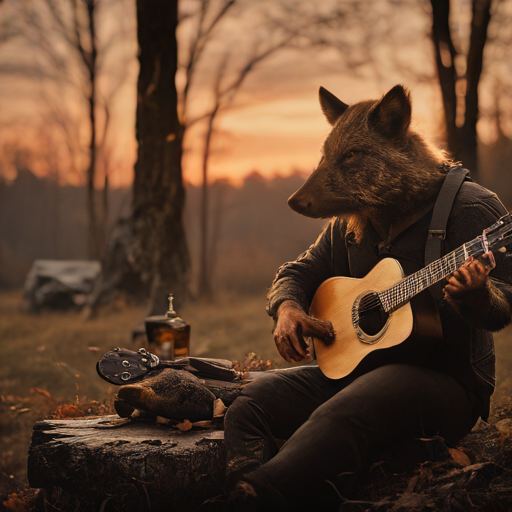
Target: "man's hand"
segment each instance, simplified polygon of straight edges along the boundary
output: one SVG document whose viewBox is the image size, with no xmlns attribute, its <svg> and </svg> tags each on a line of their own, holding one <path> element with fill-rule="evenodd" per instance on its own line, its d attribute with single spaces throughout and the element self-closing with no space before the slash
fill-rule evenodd
<svg viewBox="0 0 512 512">
<path fill-rule="evenodd" d="M 320 339 L 325 343 L 329 344 L 334 341 L 335 335 L 331 322 L 318 320 L 308 316 L 296 302 L 289 300 L 282 303 L 278 309 L 276 326 L 273 332 L 276 345 L 279 352 L 284 359 L 289 362 L 298 362 L 303 360 L 309 356 L 309 350 L 304 338 L 309 336 Z"/>
<path fill-rule="evenodd" d="M 488 284 L 488 275 L 493 266 L 492 254 L 487 253 L 482 256 L 490 261 L 488 265 L 479 260 L 471 258 L 460 268 L 446 278 L 446 285 L 444 289 L 445 298 L 453 307 L 459 302 L 467 299 L 476 292 L 485 291 Z"/>
</svg>

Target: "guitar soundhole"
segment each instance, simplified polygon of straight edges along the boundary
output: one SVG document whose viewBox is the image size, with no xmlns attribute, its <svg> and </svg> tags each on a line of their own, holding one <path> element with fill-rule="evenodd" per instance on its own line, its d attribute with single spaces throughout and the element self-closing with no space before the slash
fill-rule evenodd
<svg viewBox="0 0 512 512">
<path fill-rule="evenodd" d="M 361 297 L 358 305 L 359 327 L 366 335 L 371 336 L 377 335 L 385 326 L 389 316 L 389 314 L 385 312 L 377 293 L 373 292 Z"/>
</svg>

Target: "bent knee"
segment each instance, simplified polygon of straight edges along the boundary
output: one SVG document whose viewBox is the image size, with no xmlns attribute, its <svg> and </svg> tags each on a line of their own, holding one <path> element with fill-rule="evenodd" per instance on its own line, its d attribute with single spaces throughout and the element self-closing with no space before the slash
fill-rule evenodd
<svg viewBox="0 0 512 512">
<path fill-rule="evenodd" d="M 225 414 L 225 419 L 224 421 L 225 425 L 237 422 L 246 415 L 247 412 L 250 407 L 249 403 L 251 400 L 251 398 L 243 396 L 238 396 L 227 410 Z"/>
<path fill-rule="evenodd" d="M 258 402 L 262 402 L 269 401 L 270 398 L 276 396 L 277 392 L 281 387 L 280 387 L 282 376 L 276 372 L 270 372 L 259 376 L 255 380 L 244 386 L 241 395 L 243 397 L 249 397 Z"/>
<path fill-rule="evenodd" d="M 368 433 L 373 431 L 375 426 L 375 421 L 370 411 L 365 411 L 365 409 L 360 407 L 352 407 L 349 402 L 340 407 L 333 407 L 332 404 L 325 403 L 314 411 L 308 420 L 323 430 L 328 429 L 339 432 L 348 431 L 355 433 Z"/>
</svg>

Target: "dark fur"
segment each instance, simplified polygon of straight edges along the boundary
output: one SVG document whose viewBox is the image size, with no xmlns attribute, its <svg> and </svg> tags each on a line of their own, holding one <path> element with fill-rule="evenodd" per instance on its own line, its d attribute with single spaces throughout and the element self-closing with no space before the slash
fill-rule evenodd
<svg viewBox="0 0 512 512">
<path fill-rule="evenodd" d="M 188 418 L 191 422 L 212 419 L 215 396 L 200 381 L 197 377 L 185 371 L 170 369 L 165 369 L 157 375 L 146 379 L 139 383 L 122 386 L 117 393 L 119 399 L 138 409 L 166 418 L 182 421 Z"/>
<path fill-rule="evenodd" d="M 315 218 L 345 217 L 350 219 L 349 225 L 359 238 L 368 219 L 386 229 L 397 219 L 412 215 L 426 207 L 438 193 L 446 171 L 444 166 L 447 162 L 443 154 L 410 128 L 411 116 L 410 94 L 403 86 L 397 84 L 382 99 L 364 101 L 348 106 L 325 89 L 320 87 L 320 103 L 323 111 L 333 128 L 324 143 L 322 151 L 323 156 L 318 166 L 305 183 L 288 201 L 291 208 L 304 215 Z"/>
</svg>

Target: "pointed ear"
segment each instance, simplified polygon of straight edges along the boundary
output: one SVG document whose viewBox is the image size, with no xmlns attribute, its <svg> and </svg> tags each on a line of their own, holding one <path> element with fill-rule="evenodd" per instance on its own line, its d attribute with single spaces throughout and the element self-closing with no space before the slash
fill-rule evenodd
<svg viewBox="0 0 512 512">
<path fill-rule="evenodd" d="M 319 96 L 321 108 L 328 121 L 333 126 L 339 118 L 346 110 L 348 106 L 331 93 L 324 88 L 320 86 L 319 92 Z"/>
<path fill-rule="evenodd" d="M 409 91 L 401 85 L 397 85 L 388 92 L 376 106 L 370 115 L 369 122 L 379 132 L 386 137 L 392 139 L 396 139 L 405 135 L 409 127 L 411 119 L 411 104 Z"/>
</svg>

